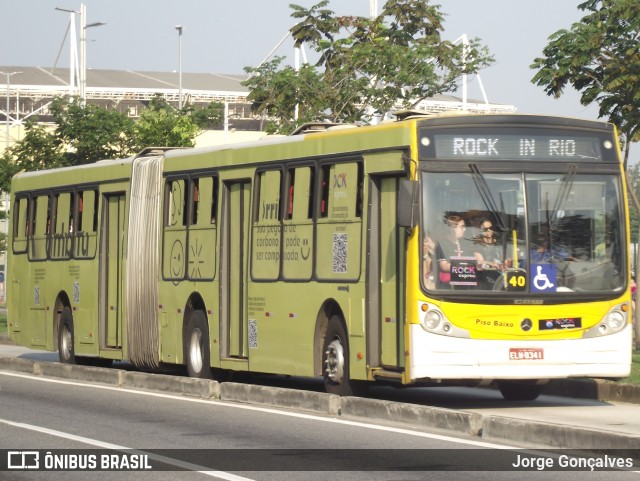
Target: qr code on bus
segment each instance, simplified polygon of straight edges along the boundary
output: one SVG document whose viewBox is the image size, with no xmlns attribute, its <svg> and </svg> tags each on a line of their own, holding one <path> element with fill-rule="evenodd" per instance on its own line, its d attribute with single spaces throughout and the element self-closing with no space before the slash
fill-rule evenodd
<svg viewBox="0 0 640 481">
<path fill-rule="evenodd" d="M 333 240 L 333 273 L 347 273 L 347 254 L 348 238 L 346 233 L 334 233 Z"/>
<path fill-rule="evenodd" d="M 248 344 L 249 348 L 254 349 L 258 348 L 257 335 L 257 320 L 251 318 L 248 322 Z"/>
</svg>

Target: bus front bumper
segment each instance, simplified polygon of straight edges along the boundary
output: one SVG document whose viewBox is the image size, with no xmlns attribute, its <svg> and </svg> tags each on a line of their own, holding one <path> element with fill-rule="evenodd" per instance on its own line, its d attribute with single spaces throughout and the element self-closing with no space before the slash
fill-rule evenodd
<svg viewBox="0 0 640 481">
<path fill-rule="evenodd" d="M 483 380 L 518 379 L 547 379 L 577 377 L 622 378 L 629 375 L 631 363 L 632 328 L 630 324 L 619 333 L 595 338 L 563 340 L 493 340 L 458 338 L 428 333 L 418 324 L 410 326 L 411 348 L 409 358 L 409 373 L 411 381 L 432 380 Z"/>
</svg>

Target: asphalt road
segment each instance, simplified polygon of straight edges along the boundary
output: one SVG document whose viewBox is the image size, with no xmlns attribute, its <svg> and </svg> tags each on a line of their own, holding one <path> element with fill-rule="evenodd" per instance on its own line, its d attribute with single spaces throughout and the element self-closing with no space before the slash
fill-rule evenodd
<svg viewBox="0 0 640 481">
<path fill-rule="evenodd" d="M 304 413 L 291 409 L 232 403 L 206 399 L 192 399 L 164 393 L 143 393 L 116 386 L 95 386 L 74 379 L 62 380 L 0 370 L 0 458 L 4 449 L 61 449 L 77 445 L 91 448 L 103 445 L 146 450 L 176 448 L 182 451 L 168 454 L 171 459 L 200 448 L 224 449 L 241 456 L 240 466 L 232 462 L 229 470 L 251 479 L 342 479 L 333 473 L 328 478 L 322 469 L 346 453 L 362 462 L 362 451 L 344 451 L 358 449 L 421 449 L 430 454 L 422 459 L 430 466 L 434 460 L 452 462 L 446 457 L 463 449 L 483 448 L 479 458 L 476 451 L 469 451 L 462 457 L 481 469 L 473 478 L 485 479 L 486 453 L 502 447 L 545 449 L 550 446 L 581 447 L 588 436 L 595 436 L 590 442 L 610 441 L 611 434 L 616 447 L 624 447 L 640 436 L 640 405 L 544 396 L 535 401 L 526 403 L 508 403 L 494 390 L 461 388 L 395 389 L 375 386 L 369 397 L 390 412 L 397 406 L 417 405 L 426 409 L 445 409 L 447 415 L 475 413 L 485 419 L 494 419 L 509 426 L 509 437 L 492 437 L 486 428 L 481 438 L 462 431 L 437 429 L 420 423 L 396 423 L 392 416 L 368 415 L 363 412 L 342 413 L 339 417 Z M 287 470 L 276 475 L 242 470 L 270 449 L 309 450 L 286 457 L 288 469 L 313 469 L 302 476 Z M 271 385 L 308 392 L 321 391 L 322 385 L 317 380 L 272 376 L 253 376 L 242 380 L 241 388 L 250 383 L 262 390 Z M 15 357 L 56 367 L 57 354 L 29 350 L 18 346 L 0 345 L 0 357 Z M 344 473 L 344 479 L 423 479 L 427 471 L 408 471 L 396 475 L 367 473 L 360 478 L 353 472 Z M 529 479 L 529 475 L 544 476 L 548 474 L 532 468 L 527 471 L 508 471 L 490 479 Z M 558 440 L 532 435 L 541 426 L 550 426 Z M 411 465 L 410 451 L 398 451 L 393 461 Z M 460 472 L 439 472 L 435 479 L 459 479 Z M 64 479 L 83 479 L 97 473 L 65 473 Z M 124 479 L 122 473 L 104 473 L 99 479 Z M 560 479 L 578 479 L 577 474 L 563 471 Z M 626 479 L 634 473 L 615 473 L 615 479 Z M 367 454 L 379 460 L 381 450 Z M 166 473 L 160 472 L 152 479 L 162 479 Z M 1 480 L 13 473 L 0 472 Z M 180 472 L 180 478 L 197 474 Z M 511 459 L 496 461 L 499 467 Z M 69 478 L 66 474 L 81 476 Z"/>
<path fill-rule="evenodd" d="M 586 473 L 567 471 L 546 472 L 535 469 L 503 471 L 487 471 L 518 462 L 518 456 L 540 456 L 558 464 L 558 458 L 539 451 L 505 451 L 506 444 L 483 442 L 469 436 L 444 434 L 440 432 L 383 426 L 374 420 L 357 422 L 297 411 L 189 398 L 181 396 L 80 383 L 0 371 L 0 450 L 48 450 L 54 454 L 64 449 L 74 453 L 87 453 L 82 449 L 135 449 L 149 456 L 149 464 L 172 469 L 188 468 L 202 472 L 76 472 L 0 472 L 1 479 L 194 479 L 265 480 L 302 480 L 309 481 L 331 479 L 376 480 L 400 479 L 407 480 L 437 479 L 510 480 L 541 479 L 582 480 Z M 590 479 L 639 479 L 638 472 L 595 472 L 588 475 Z M 384 471 L 361 471 L 361 461 L 366 466 L 376 461 Z M 468 461 L 473 471 L 443 470 Z"/>
</svg>

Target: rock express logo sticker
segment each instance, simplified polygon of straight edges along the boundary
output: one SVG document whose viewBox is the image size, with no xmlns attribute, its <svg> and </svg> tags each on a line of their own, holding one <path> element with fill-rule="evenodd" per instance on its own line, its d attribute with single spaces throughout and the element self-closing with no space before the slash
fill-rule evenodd
<svg viewBox="0 0 640 481">
<path fill-rule="evenodd" d="M 539 330 L 554 330 L 573 329 L 582 327 L 581 318 L 577 317 L 575 318 L 569 318 L 547 319 L 543 319 L 539 320 Z"/>
</svg>

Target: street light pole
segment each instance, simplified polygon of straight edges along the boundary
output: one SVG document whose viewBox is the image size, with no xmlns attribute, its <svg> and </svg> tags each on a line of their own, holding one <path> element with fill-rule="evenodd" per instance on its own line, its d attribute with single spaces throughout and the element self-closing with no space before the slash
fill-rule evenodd
<svg viewBox="0 0 640 481">
<path fill-rule="evenodd" d="M 86 53 L 86 45 L 87 41 L 86 34 L 86 29 L 88 28 L 106 25 L 104 22 L 95 22 L 90 24 L 86 24 L 86 6 L 81 3 L 80 12 L 80 25 L 81 29 L 80 34 L 81 38 L 80 41 L 80 93 L 81 103 L 84 107 L 86 103 L 86 74 L 87 70 Z"/>
<path fill-rule="evenodd" d="M 5 114 L 6 124 L 6 134 L 5 140 L 6 142 L 5 149 L 9 149 L 10 139 L 10 122 L 9 118 L 10 100 L 10 77 L 14 75 L 21 74 L 22 72 L 15 71 L 13 72 L 0 72 L 0 75 L 6 75 L 6 110 Z"/>
<path fill-rule="evenodd" d="M 6 125 L 5 152 L 9 148 L 10 142 L 10 122 L 9 118 L 10 102 L 10 78 L 14 75 L 21 74 L 22 72 L 15 71 L 13 72 L 0 72 L 0 74 L 6 76 L 6 109 L 5 113 Z M 5 191 L 4 196 L 4 212 L 5 216 L 4 221 L 4 226 L 5 242 L 8 242 L 8 228 L 9 206 L 9 195 Z M 6 266 L 6 251 L 4 251 L 4 265 Z M 5 274 L 6 272 L 6 267 L 5 268 Z"/>
<path fill-rule="evenodd" d="M 73 96 L 76 91 L 76 81 L 79 81 L 78 48 L 76 37 L 76 19 L 75 15 L 81 13 L 74 10 L 55 7 L 55 10 L 69 13 L 70 17 L 68 31 L 70 31 L 70 37 L 69 42 L 70 46 L 69 75 L 69 95 Z M 57 58 L 56 63 L 57 65 Z"/>
<path fill-rule="evenodd" d="M 175 28 L 178 32 L 179 40 L 179 53 L 178 57 L 179 69 L 179 89 L 178 110 L 182 110 L 183 105 L 182 92 L 182 39 L 183 25 L 176 25 Z"/>
</svg>

